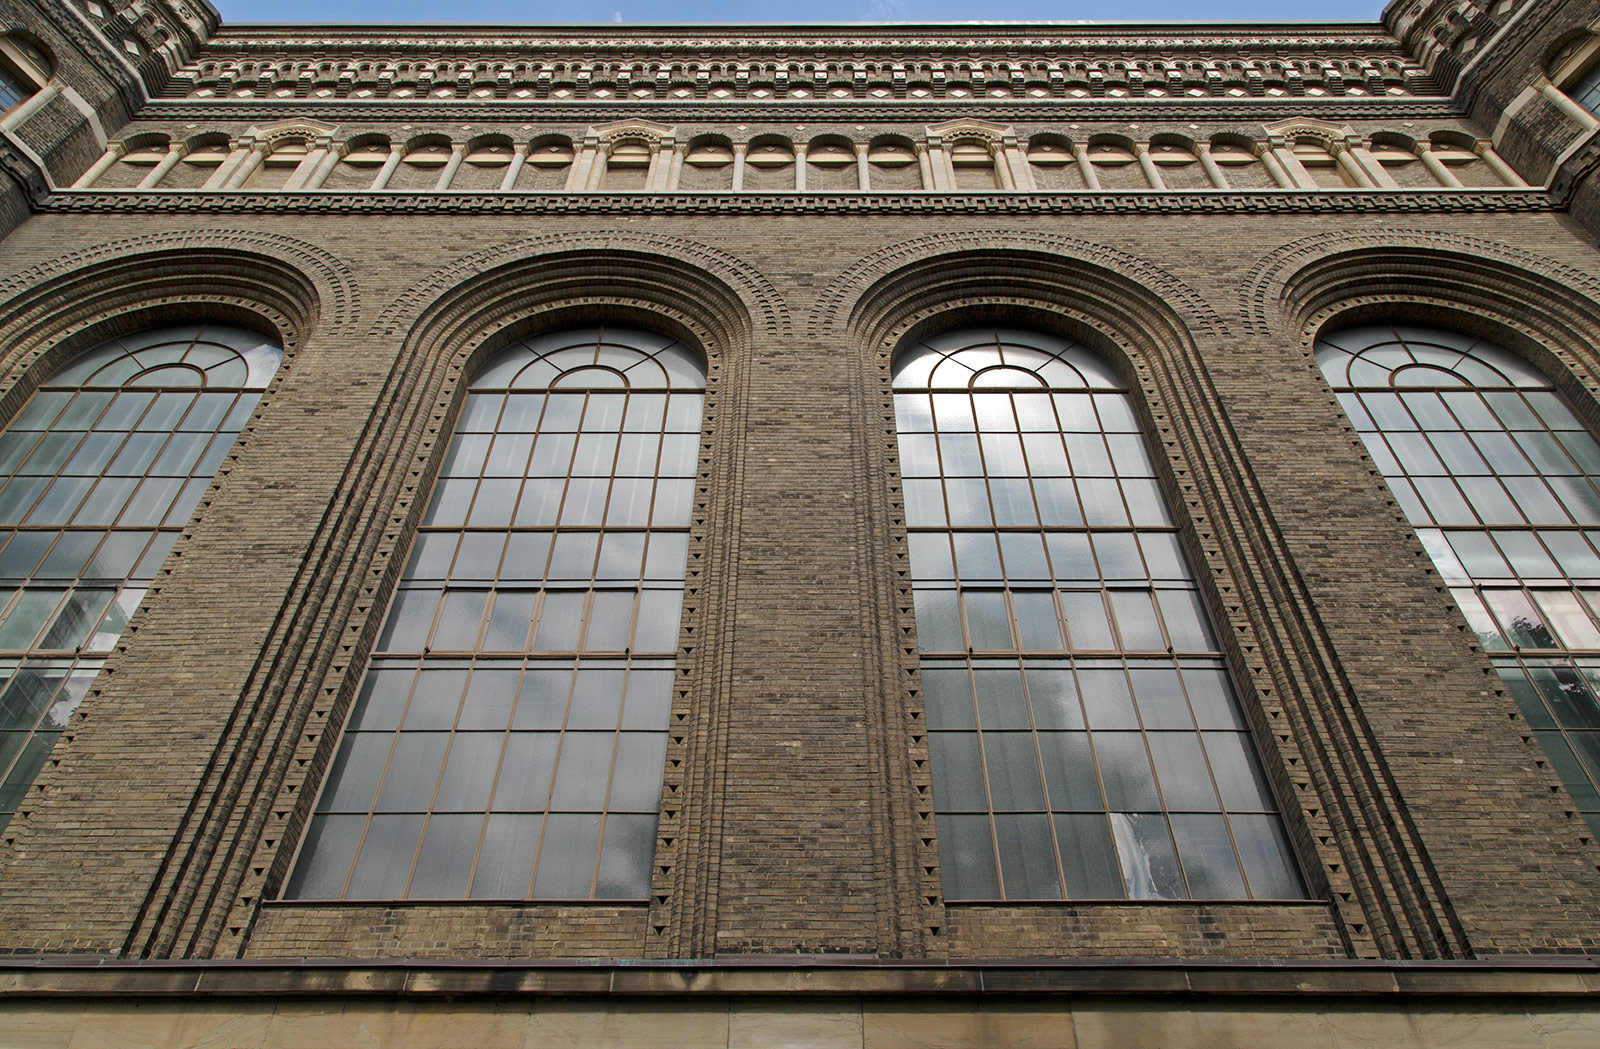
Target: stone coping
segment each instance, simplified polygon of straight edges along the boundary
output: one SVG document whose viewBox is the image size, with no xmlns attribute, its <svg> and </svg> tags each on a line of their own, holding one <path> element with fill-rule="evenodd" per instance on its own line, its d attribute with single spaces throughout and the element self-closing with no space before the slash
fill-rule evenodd
<svg viewBox="0 0 1600 1049">
<path fill-rule="evenodd" d="M 0 998 L 95 997 L 427 996 L 431 995 L 616 996 L 829 996 L 926 995 L 1009 996 L 1194 994 L 1270 998 L 1286 995 L 1378 998 L 1502 997 L 1584 999 L 1600 998 L 1600 956 L 1509 957 L 1458 961 L 1293 961 L 1077 960 L 1024 959 L 971 963 L 910 962 L 857 956 L 745 956 L 687 960 L 555 961 L 431 959 L 136 960 L 90 955 L 14 955 L 0 958 Z"/>
</svg>

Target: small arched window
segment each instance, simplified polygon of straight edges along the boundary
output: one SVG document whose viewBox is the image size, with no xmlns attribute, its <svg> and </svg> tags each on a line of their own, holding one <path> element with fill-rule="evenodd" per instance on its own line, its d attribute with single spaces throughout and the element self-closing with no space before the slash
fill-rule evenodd
<svg viewBox="0 0 1600 1049">
<path fill-rule="evenodd" d="M 1315 346 L 1318 363 L 1465 616 L 1591 826 L 1600 831 L 1600 487 L 1600 446 L 1546 377 L 1524 360 L 1490 341 L 1444 328 L 1383 324 L 1350 328 L 1320 337 Z"/>
<path fill-rule="evenodd" d="M 33 93 L 29 88 L 25 87 L 18 77 L 6 68 L 4 64 L 0 64 L 0 113 L 8 110 Z"/>
<path fill-rule="evenodd" d="M 36 46 L 14 34 L 0 35 L 0 113 L 5 113 L 46 86 L 53 68 L 50 58 Z"/>
<path fill-rule="evenodd" d="M 1600 34 L 1589 33 L 1571 40 L 1557 50 L 1547 64 L 1550 80 L 1567 95 L 1590 113 L 1600 116 Z"/>
<path fill-rule="evenodd" d="M 0 436 L 0 758 L 0 827 L 8 822 L 177 537 L 278 367 L 282 349 L 256 332 L 218 325 L 159 328 L 105 343 L 80 356 L 43 383 Z"/>
<path fill-rule="evenodd" d="M 1600 116 L 1600 64 L 1597 64 L 1577 80 L 1568 90 L 1570 97 L 1590 112 Z"/>
<path fill-rule="evenodd" d="M 1083 345 L 1038 332 L 983 328 L 948 332 L 908 346 L 897 360 L 893 378 L 944 889 L 949 900 L 1301 898 L 1305 894 L 1283 830 L 1122 378 Z"/>
<path fill-rule="evenodd" d="M 519 342 L 493 359 L 470 385 L 455 433 L 285 894 L 298 899 L 644 899 L 648 894 L 687 553 L 705 374 L 696 353 L 667 336 L 618 327 L 545 334 Z"/>
</svg>

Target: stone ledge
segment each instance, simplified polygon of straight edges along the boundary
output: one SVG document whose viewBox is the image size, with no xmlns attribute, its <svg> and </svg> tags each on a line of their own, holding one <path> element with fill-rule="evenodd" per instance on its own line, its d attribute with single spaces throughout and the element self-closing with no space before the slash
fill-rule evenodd
<svg viewBox="0 0 1600 1049">
<path fill-rule="evenodd" d="M 1183 994 L 1263 998 L 1309 995 L 1387 999 L 1485 997 L 1584 999 L 1600 998 L 1600 957 L 1496 959 L 1492 961 L 1295 963 L 1146 961 L 1073 963 L 1024 959 L 976 964 L 921 964 L 846 956 L 776 956 L 678 960 L 643 960 L 601 964 L 586 962 L 348 960 L 214 961 L 136 961 L 95 956 L 15 956 L 0 959 L 0 999 L 70 997 L 254 997 L 287 995 L 648 997 L 655 996 L 841 996 L 964 995 L 981 997 L 1122 996 Z"/>
</svg>

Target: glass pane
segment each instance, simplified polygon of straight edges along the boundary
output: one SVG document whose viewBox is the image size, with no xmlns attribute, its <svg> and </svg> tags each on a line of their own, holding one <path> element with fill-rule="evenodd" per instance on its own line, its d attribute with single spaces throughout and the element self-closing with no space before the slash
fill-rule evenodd
<svg viewBox="0 0 1600 1049">
<path fill-rule="evenodd" d="M 636 815 L 611 814 L 606 820 L 595 891 L 596 899 L 640 899 L 649 895 L 650 869 L 654 856 L 656 816 L 652 813 Z"/>
<path fill-rule="evenodd" d="M 1142 734 L 1135 732 L 1097 732 L 1092 737 L 1108 805 L 1113 809 L 1160 810 L 1161 806 Z"/>
<path fill-rule="evenodd" d="M 1033 735 L 1028 732 L 985 732 L 982 737 L 991 805 L 994 811 L 1041 810 L 1045 807 L 1038 760 L 1035 752 Z"/>
<path fill-rule="evenodd" d="M 1062 866 L 1066 879 L 1066 894 L 1069 899 L 1120 899 L 1125 897 L 1115 849 L 1105 814 L 1057 814 L 1053 819 L 1061 854 Z"/>
<path fill-rule="evenodd" d="M 1197 899 L 1236 899 L 1246 895 L 1244 882 L 1228 833 L 1226 820 L 1218 815 L 1179 814 L 1172 817 L 1172 828 L 1189 886 L 1190 895 Z"/>
<path fill-rule="evenodd" d="M 577 591 L 547 591 L 544 596 L 543 606 L 540 615 L 534 647 L 541 651 L 569 651 L 575 649 L 582 624 L 582 616 L 585 594 Z"/>
<path fill-rule="evenodd" d="M 311 900 L 336 899 L 340 897 L 366 821 L 365 816 L 320 815 L 312 818 L 303 847 L 307 860 L 298 864 L 286 890 L 293 898 Z"/>
<path fill-rule="evenodd" d="M 487 810 L 504 738 L 499 732 L 460 732 L 453 737 L 433 806 L 435 812 L 483 812 Z"/>
<path fill-rule="evenodd" d="M 940 732 L 930 734 L 929 741 L 936 807 L 941 812 L 987 812 L 988 806 L 977 733 Z"/>
<path fill-rule="evenodd" d="M 486 822 L 470 893 L 473 899 L 523 899 L 528 894 L 543 816 L 516 814 L 493 814 Z M 308 839 L 306 849 L 312 847 Z"/>
<path fill-rule="evenodd" d="M 582 899 L 591 897 L 591 884 L 595 874 L 601 827 L 601 815 L 552 813 L 546 822 L 533 894 L 535 899 Z"/>
<path fill-rule="evenodd" d="M 484 822 L 481 814 L 435 815 L 429 819 L 407 895 L 410 899 L 460 899 L 467 895 L 478 841 Z"/>
<path fill-rule="evenodd" d="M 1101 811 L 1105 807 L 1096 773 L 1096 764 L 1087 733 L 1078 732 L 1040 732 L 1037 737 L 1051 809 L 1055 811 Z"/>
<path fill-rule="evenodd" d="M 498 812 L 540 812 L 547 808 L 555 768 L 559 738 L 555 733 L 514 732 L 509 735 L 493 799 L 493 809 Z"/>
<path fill-rule="evenodd" d="M 1187 896 L 1165 818 L 1159 814 L 1112 812 L 1109 817 L 1128 897 L 1135 899 L 1177 899 Z"/>
<path fill-rule="evenodd" d="M 1061 883 L 1056 868 L 1049 818 L 1045 813 L 999 815 L 995 816 L 995 829 L 1005 896 L 1009 899 L 1061 899 Z"/>
<path fill-rule="evenodd" d="M 397 899 L 402 897 L 410 874 L 413 859 L 426 817 L 421 812 L 401 815 L 380 815 L 372 818 L 344 896 L 350 899 Z"/>
<path fill-rule="evenodd" d="M 394 740 L 389 733 L 349 733 L 345 738 L 330 773 L 332 788 L 320 802 L 322 811 L 366 813 L 371 806 Z"/>
<path fill-rule="evenodd" d="M 944 892 L 951 900 L 991 900 L 1001 898 L 994 846 L 987 816 L 967 815 L 941 815 L 937 821 Z"/>
<path fill-rule="evenodd" d="M 1123 393 L 967 394 L 968 382 L 1120 387 L 1115 371 L 1084 348 L 1061 339 L 1021 331 L 951 330 L 907 348 L 895 370 L 909 545 L 920 649 L 944 656 L 924 662 L 922 678 L 946 893 L 953 899 L 1046 899 L 1071 898 L 1122 899 L 1125 879 L 1140 897 L 1182 898 L 1188 893 L 1164 810 L 1218 813 L 1220 804 L 1195 725 L 1236 728 L 1242 721 L 1219 657 L 1217 644 L 1195 590 L 1129 396 Z M 1205 892 L 1240 899 L 1248 892 L 1236 862 L 1231 883 L 1220 872 L 1205 882 Z M 1168 645 L 1193 655 L 1182 669 L 1195 676 L 1193 714 Z M 1116 843 L 1105 809 L 1126 809 Z M 1430 419 L 1448 418 L 1442 400 L 1417 408 Z M 1426 439 L 1417 436 L 1419 461 L 1439 462 Z M 1131 651 L 1162 653 L 1166 661 L 1124 661 Z M 1017 659 L 1025 652 L 1071 652 L 1071 657 Z M 1128 687 L 1130 672 L 1140 692 L 1138 709 Z"/>
</svg>

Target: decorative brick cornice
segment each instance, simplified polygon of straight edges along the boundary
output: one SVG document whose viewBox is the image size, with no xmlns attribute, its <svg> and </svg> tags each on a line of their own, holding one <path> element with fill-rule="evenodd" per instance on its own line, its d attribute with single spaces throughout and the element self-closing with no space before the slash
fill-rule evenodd
<svg viewBox="0 0 1600 1049">
<path fill-rule="evenodd" d="M 1263 50 L 1323 54 L 1360 49 L 1400 53 L 1399 41 L 1375 23 L 1198 26 L 1193 24 L 1151 25 L 1139 27 L 1014 23 L 1003 36 L 990 24 L 886 26 L 864 38 L 860 25 L 778 26 L 485 26 L 468 29 L 427 26 L 390 26 L 378 33 L 337 25 L 225 27 L 211 38 L 208 53 L 292 53 L 297 50 L 314 50 L 330 54 L 348 51 L 411 51 L 423 54 L 484 54 L 502 50 L 531 56 L 556 51 L 608 53 L 683 51 L 697 54 L 763 52 L 809 55 L 821 50 L 837 50 L 841 56 L 958 50 L 965 52 L 1110 54 L 1158 52 Z"/>
<path fill-rule="evenodd" d="M 896 214 L 1177 214 L 1474 213 L 1559 211 L 1562 205 L 1541 190 L 1514 190 L 1171 192 L 902 193 L 896 194 L 852 193 L 484 193 L 386 192 L 353 194 L 277 192 L 249 193 L 70 191 L 53 194 L 37 205 L 40 211 L 60 213 L 203 213 L 325 215 L 346 214 Z"/>
<path fill-rule="evenodd" d="M 381 121 L 493 120 L 594 122 L 614 120 L 626 115 L 666 122 L 862 121 L 923 123 L 971 117 L 994 121 L 1167 120 L 1215 124 L 1236 121 L 1267 122 L 1313 109 L 1323 119 L 1356 120 L 1389 119 L 1460 119 L 1463 111 L 1448 98 L 1410 96 L 1287 98 L 1051 98 L 889 99 L 865 98 L 749 101 L 741 99 L 494 100 L 208 99 L 154 99 L 140 111 L 140 120 L 239 120 L 286 119 L 311 115 L 326 121 Z"/>
</svg>

